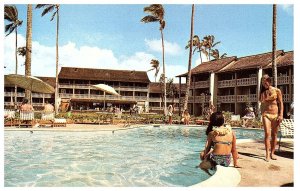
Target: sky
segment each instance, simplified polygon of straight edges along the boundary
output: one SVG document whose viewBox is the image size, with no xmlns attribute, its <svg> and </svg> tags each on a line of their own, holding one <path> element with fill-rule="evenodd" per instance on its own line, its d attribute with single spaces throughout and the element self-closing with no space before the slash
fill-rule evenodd
<svg viewBox="0 0 300 191">
<path fill-rule="evenodd" d="M 61 4 L 60 8 L 59 35 L 59 67 L 76 67 L 146 71 L 151 69 L 150 60 L 155 59 L 159 60 L 161 67 L 159 75 L 162 71 L 162 61 L 161 38 L 159 27 L 159 23 L 140 23 L 141 19 L 148 14 L 143 12 L 143 8 L 150 4 Z M 206 35 L 215 35 L 215 40 L 222 42 L 215 48 L 219 49 L 221 56 L 224 52 L 229 56 L 235 56 L 239 57 L 263 53 L 272 51 L 272 4 L 195 4 L 194 33 L 202 38 Z M 187 72 L 189 51 L 185 49 L 190 36 L 191 4 L 164 4 L 166 26 L 164 30 L 166 77 L 179 81 L 175 76 Z M 42 9 L 34 9 L 35 3 L 33 7 L 32 52 L 32 76 L 55 76 L 55 55 L 56 19 L 50 21 L 52 13 L 41 17 Z M 277 49 L 288 51 L 294 50 L 294 16 L 292 4 L 279 4 L 277 10 Z M 15 73 L 15 60 L 14 56 L 15 44 L 15 34 L 4 37 L 4 74 Z M 19 13 L 19 17 L 24 23 L 18 30 L 18 47 L 25 46 L 27 4 L 16 4 Z M 19 55 L 19 74 L 25 74 L 24 58 Z M 199 55 L 196 51 L 193 57 L 192 64 L 193 68 L 200 63 Z M 149 71 L 148 76 L 151 81 L 155 81 L 154 76 L 154 71 Z"/>
</svg>

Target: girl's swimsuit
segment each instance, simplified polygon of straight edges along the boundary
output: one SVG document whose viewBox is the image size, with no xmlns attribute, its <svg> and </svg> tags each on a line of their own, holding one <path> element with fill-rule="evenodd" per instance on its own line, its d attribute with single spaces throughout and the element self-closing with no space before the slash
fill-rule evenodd
<svg viewBox="0 0 300 191">
<path fill-rule="evenodd" d="M 278 89 L 277 88 L 273 88 L 269 90 L 270 92 L 264 100 L 263 102 L 268 101 L 273 101 L 277 99 L 278 98 L 277 93 Z M 265 117 L 271 121 L 276 120 L 277 120 L 278 116 L 278 114 L 275 114 L 263 113 L 263 117 Z"/>
<path fill-rule="evenodd" d="M 220 165 L 226 167 L 228 167 L 230 165 L 231 161 L 231 154 L 225 155 L 218 155 L 211 153 L 210 156 L 210 160 L 216 165 Z"/>
</svg>

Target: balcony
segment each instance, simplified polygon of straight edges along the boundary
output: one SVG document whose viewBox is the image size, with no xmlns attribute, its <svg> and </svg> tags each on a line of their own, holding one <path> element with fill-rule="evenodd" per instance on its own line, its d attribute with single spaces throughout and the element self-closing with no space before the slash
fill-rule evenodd
<svg viewBox="0 0 300 191">
<path fill-rule="evenodd" d="M 277 83 L 281 85 L 284 84 L 289 84 L 290 77 L 288 76 L 278 76 L 277 79 Z"/>
<path fill-rule="evenodd" d="M 245 78 L 237 79 L 237 86 L 246 86 L 257 85 L 257 79 L 256 77 L 253 77 L 249 78 Z"/>
<path fill-rule="evenodd" d="M 235 100 L 236 96 L 234 95 L 228 95 L 224 96 L 217 96 L 217 102 L 220 103 L 235 103 Z"/>
<path fill-rule="evenodd" d="M 161 102 L 163 100 L 161 98 L 151 97 L 149 97 L 149 102 Z"/>
<path fill-rule="evenodd" d="M 237 95 L 237 102 L 257 102 L 257 95 L 255 94 L 251 94 L 247 95 Z"/>
<path fill-rule="evenodd" d="M 208 103 L 210 100 L 210 96 L 205 96 L 201 95 L 203 96 L 195 96 L 195 103 Z"/>
<path fill-rule="evenodd" d="M 208 88 L 210 84 L 209 81 L 210 80 L 206 81 L 200 81 L 194 82 L 191 84 L 191 88 L 196 88 L 194 89 L 199 88 Z"/>
<path fill-rule="evenodd" d="M 235 78 L 234 80 L 223 80 L 218 82 L 218 88 L 234 87 L 235 87 L 236 83 L 236 82 Z"/>
<path fill-rule="evenodd" d="M 283 102 L 289 102 L 290 101 L 289 98 L 289 94 L 283 94 Z"/>
</svg>

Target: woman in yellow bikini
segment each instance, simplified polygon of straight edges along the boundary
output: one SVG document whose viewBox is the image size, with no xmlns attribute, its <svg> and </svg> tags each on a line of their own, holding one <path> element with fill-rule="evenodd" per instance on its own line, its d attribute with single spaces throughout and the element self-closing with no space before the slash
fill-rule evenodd
<svg viewBox="0 0 300 191">
<path fill-rule="evenodd" d="M 283 119 L 283 106 L 282 95 L 280 89 L 271 86 L 271 78 L 266 74 L 262 77 L 261 84 L 261 90 L 260 94 L 261 110 L 263 123 L 265 134 L 265 139 L 266 159 L 267 163 L 270 159 L 277 160 L 277 159 L 274 154 L 275 150 L 275 147 L 277 143 L 277 134 L 279 125 Z M 270 143 L 270 139 L 271 137 L 271 141 Z M 271 153 L 270 151 L 271 148 Z"/>
</svg>

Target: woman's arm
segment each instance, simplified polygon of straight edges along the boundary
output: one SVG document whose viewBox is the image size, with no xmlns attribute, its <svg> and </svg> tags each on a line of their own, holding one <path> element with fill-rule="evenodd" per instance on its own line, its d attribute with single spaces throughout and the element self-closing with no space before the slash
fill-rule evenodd
<svg viewBox="0 0 300 191">
<path fill-rule="evenodd" d="M 280 89 L 277 89 L 278 106 L 279 107 L 278 120 L 279 124 L 283 119 L 283 101 L 282 94 Z"/>
<path fill-rule="evenodd" d="M 207 140 L 205 145 L 204 154 L 203 155 L 205 159 L 206 157 L 206 156 L 209 152 L 211 150 L 212 140 L 210 133 L 207 137 Z"/>
<path fill-rule="evenodd" d="M 236 147 L 236 136 L 234 132 L 232 132 L 233 136 L 232 144 L 232 148 L 231 152 L 233 157 L 234 167 L 239 167 L 237 163 L 238 155 L 238 153 Z"/>
</svg>

